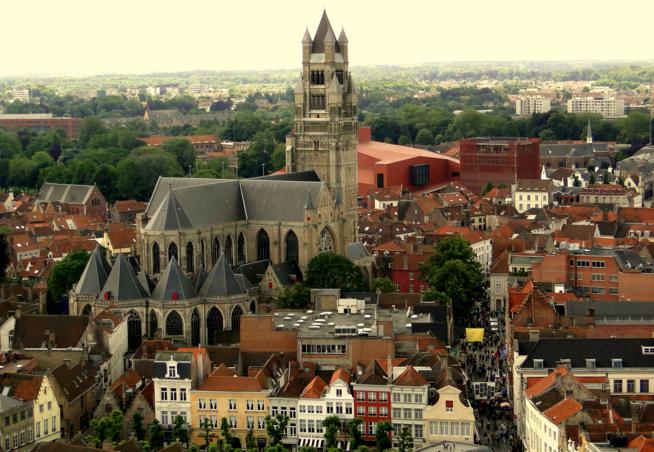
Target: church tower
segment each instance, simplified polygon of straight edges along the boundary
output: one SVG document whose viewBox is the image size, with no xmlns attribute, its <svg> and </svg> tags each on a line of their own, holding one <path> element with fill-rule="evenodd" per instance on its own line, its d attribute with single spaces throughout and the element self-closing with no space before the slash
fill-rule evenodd
<svg viewBox="0 0 654 452">
<path fill-rule="evenodd" d="M 344 30 L 336 37 L 326 13 L 324 11 L 318 27 L 312 39 L 307 28 L 302 39 L 302 71 L 295 89 L 295 110 L 294 131 L 287 140 L 286 161 L 286 172 L 293 172 L 314 170 L 326 185 L 339 208 L 343 226 L 342 237 L 348 244 L 356 240 L 358 178 L 357 173 L 357 153 L 358 137 L 357 114 L 357 97 L 353 81 L 349 72 L 348 51 L 348 40 Z"/>
</svg>

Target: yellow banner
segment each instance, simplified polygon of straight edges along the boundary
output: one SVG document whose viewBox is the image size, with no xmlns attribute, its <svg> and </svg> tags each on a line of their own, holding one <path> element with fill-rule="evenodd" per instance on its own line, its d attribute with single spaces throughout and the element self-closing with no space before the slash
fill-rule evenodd
<svg viewBox="0 0 654 452">
<path fill-rule="evenodd" d="M 471 342 L 483 342 L 484 336 L 484 329 L 482 328 L 466 328 L 466 341 Z"/>
</svg>

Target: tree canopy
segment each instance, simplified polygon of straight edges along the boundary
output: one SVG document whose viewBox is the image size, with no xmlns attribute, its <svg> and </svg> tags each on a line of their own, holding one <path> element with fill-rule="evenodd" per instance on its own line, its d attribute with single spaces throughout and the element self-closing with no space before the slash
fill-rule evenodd
<svg viewBox="0 0 654 452">
<path fill-rule="evenodd" d="M 345 257 L 334 253 L 322 253 L 313 257 L 309 262 L 307 266 L 307 275 L 306 282 L 309 287 L 314 288 L 339 288 L 343 291 L 355 292 L 368 290 L 368 283 L 361 269 L 351 261 Z"/>
<path fill-rule="evenodd" d="M 79 280 L 90 257 L 89 253 L 82 251 L 74 251 L 67 255 L 60 261 L 55 266 L 52 271 L 48 280 L 48 289 L 53 299 L 56 301 L 76 284 Z"/>
<path fill-rule="evenodd" d="M 474 302 L 483 292 L 481 267 L 475 258 L 475 254 L 467 241 L 458 236 L 452 236 L 439 241 L 435 246 L 435 253 L 427 259 L 425 263 L 420 266 L 421 279 L 428 283 L 431 291 L 436 292 L 436 297 L 444 295 L 451 300 L 454 309 L 460 314 L 468 313 Z"/>
</svg>

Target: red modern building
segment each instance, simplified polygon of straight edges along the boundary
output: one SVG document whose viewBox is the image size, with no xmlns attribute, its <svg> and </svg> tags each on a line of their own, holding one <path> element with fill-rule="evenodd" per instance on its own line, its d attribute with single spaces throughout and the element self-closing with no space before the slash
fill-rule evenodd
<svg viewBox="0 0 654 452">
<path fill-rule="evenodd" d="M 475 193 L 479 194 L 485 185 L 490 182 L 495 186 L 502 184 L 509 187 L 520 179 L 540 179 L 540 140 L 535 138 L 491 138 L 464 139 L 460 141 L 460 162 L 461 182 L 469 189 Z"/>
<path fill-rule="evenodd" d="M 391 396 L 390 387 L 386 371 L 382 367 L 377 360 L 373 360 L 359 379 L 352 385 L 353 389 L 355 416 L 363 421 L 360 427 L 365 441 L 375 441 L 376 426 L 380 422 L 391 422 Z"/>
<path fill-rule="evenodd" d="M 434 152 L 410 147 L 379 142 L 371 140 L 371 132 L 369 127 L 359 127 L 358 161 L 358 176 L 359 194 L 364 195 L 371 189 L 398 187 L 403 190 L 414 191 L 423 190 L 432 186 L 459 180 L 459 161 L 455 158 Z"/>
</svg>

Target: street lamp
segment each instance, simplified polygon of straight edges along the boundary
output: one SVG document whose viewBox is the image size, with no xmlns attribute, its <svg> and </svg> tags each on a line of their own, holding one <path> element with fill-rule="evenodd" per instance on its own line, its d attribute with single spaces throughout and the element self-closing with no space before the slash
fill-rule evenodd
<svg viewBox="0 0 654 452">
<path fill-rule="evenodd" d="M 265 163 L 262 163 L 262 176 L 265 176 Z"/>
</svg>

